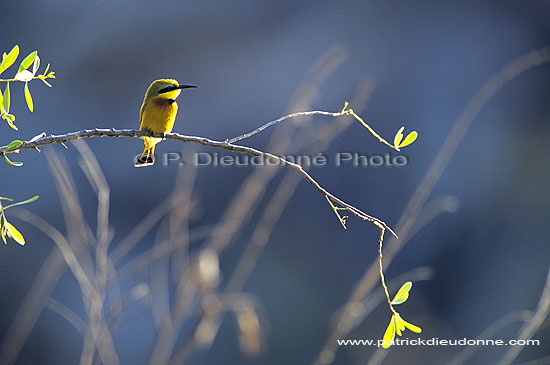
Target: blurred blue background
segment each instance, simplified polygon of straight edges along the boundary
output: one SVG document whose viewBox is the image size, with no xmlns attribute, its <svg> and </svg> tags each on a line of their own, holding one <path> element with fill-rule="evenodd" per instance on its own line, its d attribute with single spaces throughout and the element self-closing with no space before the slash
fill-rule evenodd
<svg viewBox="0 0 550 365">
<path fill-rule="evenodd" d="M 138 128 L 138 111 L 150 81 L 165 77 L 200 85 L 200 89 L 183 91 L 175 131 L 218 139 L 232 137 L 281 116 L 304 75 L 330 47 L 342 46 L 350 56 L 324 83 L 311 109 L 337 111 L 352 97 L 360 80 L 368 77 L 376 86 L 368 107 L 361 115 L 382 135 L 390 139 L 400 126 L 419 131 L 419 140 L 403 151 L 410 162 L 404 167 L 362 167 L 329 165 L 312 169 L 310 174 L 336 195 L 394 226 L 458 115 L 478 88 L 505 64 L 524 53 L 550 44 L 550 4 L 546 1 L 259 1 L 92 1 L 80 2 L 25 0 L 0 4 L 2 18 L 1 51 L 19 43 L 23 56 L 37 48 L 43 64 L 50 63 L 57 76 L 50 89 L 36 80 L 30 84 L 36 110 L 32 114 L 26 109 L 22 85 L 12 84 L 12 109 L 19 132 L 0 124 L 1 146 L 14 139 L 29 139 L 43 131 L 56 134 L 88 128 Z M 433 267 L 434 279 L 415 284 L 409 301 L 399 309 L 407 320 L 423 327 L 422 338 L 472 338 L 510 311 L 536 308 L 550 264 L 550 168 L 550 65 L 528 70 L 497 93 L 480 112 L 430 197 L 452 194 L 460 202 L 457 212 L 439 215 L 412 238 L 387 270 L 388 279 L 420 266 Z M 326 339 L 334 312 L 343 304 L 368 266 L 376 259 L 377 228 L 350 217 L 347 231 L 343 230 L 323 198 L 304 181 L 285 211 L 245 289 L 260 298 L 267 321 L 266 346 L 261 356 L 252 359 L 239 352 L 235 321 L 227 317 L 211 349 L 194 353 L 188 360 L 192 364 L 304 364 L 313 362 Z M 132 159 L 143 147 L 139 139 L 87 139 L 111 187 L 111 223 L 116 232 L 113 247 L 154 207 L 172 191 L 179 167 L 157 165 L 147 169 L 134 169 Z M 28 244 L 23 247 L 11 242 L 0 252 L 0 338 L 4 335 L 53 243 L 24 221 L 11 219 L 25 235 Z M 25 151 L 14 157 L 26 165 L 18 168 L 0 164 L 0 195 L 22 200 L 37 194 L 41 198 L 27 208 L 65 232 L 59 199 L 43 153 Z M 79 361 L 82 339 L 73 327 L 46 308 L 19 356 L 19 363 L 69 364 Z M 201 206 L 190 227 L 217 222 L 238 187 L 253 168 L 199 167 L 194 192 Z M 154 330 L 151 318 L 142 315 L 114 334 L 115 345 L 123 364 L 144 364 L 152 348 Z M 387 153 L 387 149 L 355 123 L 324 152 L 331 157 L 343 150 L 373 155 Z M 442 363 L 460 351 L 453 347 L 398 347 L 389 354 L 385 363 Z M 95 222 L 95 197 L 77 163 L 79 154 L 70 143 L 67 148 L 51 146 L 69 162 L 88 220 Z M 379 306 L 348 338 L 380 339 L 390 317 L 386 306 Z M 52 296 L 80 314 L 85 314 L 77 286 L 67 271 Z M 376 349 L 368 347 L 343 347 L 337 352 L 336 364 L 363 364 Z M 534 336 L 542 345 L 525 349 L 517 360 L 526 361 L 550 354 L 550 330 L 545 326 Z M 223 276 L 228 277 L 248 238 L 246 231 L 221 261 Z M 501 349 L 482 349 L 470 363 L 490 363 L 505 352 Z M 272 131 L 267 131 L 245 143 L 263 149 Z M 183 145 L 168 140 L 159 145 L 156 152 L 181 151 Z M 505 339 L 515 336 L 520 324 L 513 324 L 495 337 Z M 265 190 L 269 199 L 279 178 Z M 154 234 L 136 250 L 147 248 Z"/>
</svg>

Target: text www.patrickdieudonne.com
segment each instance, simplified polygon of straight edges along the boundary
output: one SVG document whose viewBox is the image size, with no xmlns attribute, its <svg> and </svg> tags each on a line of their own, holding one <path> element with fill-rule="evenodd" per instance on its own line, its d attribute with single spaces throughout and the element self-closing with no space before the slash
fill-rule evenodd
<svg viewBox="0 0 550 365">
<path fill-rule="evenodd" d="M 433 338 L 429 339 L 413 338 L 403 338 L 390 341 L 390 344 L 394 346 L 514 346 L 518 345 L 523 346 L 540 346 L 540 340 L 522 340 L 478 339 L 469 339 L 465 338 L 459 339 L 445 339 Z M 371 346 L 382 347 L 385 343 L 385 341 L 381 339 L 377 340 L 369 339 L 341 339 L 337 340 L 338 346 Z"/>
</svg>

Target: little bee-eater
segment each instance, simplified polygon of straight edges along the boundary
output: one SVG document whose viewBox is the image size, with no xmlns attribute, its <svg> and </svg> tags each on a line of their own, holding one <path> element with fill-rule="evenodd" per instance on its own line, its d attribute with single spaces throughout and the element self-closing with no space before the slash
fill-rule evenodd
<svg viewBox="0 0 550 365">
<path fill-rule="evenodd" d="M 140 131 L 150 131 L 154 133 L 170 133 L 173 128 L 178 109 L 178 105 L 176 99 L 184 88 L 194 88 L 199 87 L 194 85 L 180 85 L 175 79 L 160 79 L 154 81 L 148 88 L 142 105 L 140 111 Z M 136 167 L 148 166 L 154 164 L 154 153 L 155 145 L 160 142 L 163 138 L 143 137 L 144 143 L 144 148 L 134 165 Z"/>
</svg>

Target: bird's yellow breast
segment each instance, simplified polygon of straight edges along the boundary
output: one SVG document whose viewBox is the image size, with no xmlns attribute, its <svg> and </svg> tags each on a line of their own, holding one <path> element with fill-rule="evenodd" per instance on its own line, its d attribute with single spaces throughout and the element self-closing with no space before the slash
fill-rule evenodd
<svg viewBox="0 0 550 365">
<path fill-rule="evenodd" d="M 178 106 L 174 99 L 160 98 L 154 98 L 143 102 L 140 115 L 141 117 L 140 130 L 149 130 L 155 133 L 170 133 L 173 128 L 178 109 Z M 144 137 L 145 147 L 150 148 L 162 140 L 160 138 Z"/>
<path fill-rule="evenodd" d="M 153 98 L 145 103 L 142 107 L 141 119 L 140 130 L 150 130 L 156 133 L 167 133 L 171 132 L 174 125 L 175 118 L 178 110 L 178 105 L 173 99 L 159 98 Z"/>
</svg>

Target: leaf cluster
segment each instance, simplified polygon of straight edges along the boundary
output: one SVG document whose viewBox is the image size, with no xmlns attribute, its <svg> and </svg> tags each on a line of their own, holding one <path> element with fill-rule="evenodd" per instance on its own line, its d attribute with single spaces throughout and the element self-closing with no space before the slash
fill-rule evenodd
<svg viewBox="0 0 550 365">
<path fill-rule="evenodd" d="M 404 303 L 408 299 L 410 290 L 412 287 L 412 283 L 413 282 L 409 281 L 403 284 L 397 293 L 394 298 L 390 303 L 390 308 L 393 313 L 389 324 L 385 332 L 383 339 L 383 348 L 389 348 L 393 343 L 396 335 L 401 336 L 403 332 L 406 328 L 416 333 L 421 333 L 421 328 L 410 323 L 402 319 L 399 313 L 393 309 L 393 305 L 398 305 Z"/>
<path fill-rule="evenodd" d="M 6 120 L 9 126 L 15 130 L 19 130 L 14 123 L 16 115 L 10 114 L 11 97 L 10 86 L 10 82 L 20 81 L 25 83 L 24 90 L 24 94 L 27 105 L 30 111 L 33 112 L 34 108 L 33 100 L 29 88 L 29 82 L 35 79 L 42 80 L 49 88 L 52 85 L 46 80 L 55 78 L 55 73 L 49 70 L 49 63 L 42 74 L 37 74 L 40 64 L 40 58 L 37 51 L 33 51 L 22 60 L 14 77 L 10 79 L 0 79 L 0 81 L 7 82 L 6 87 L 3 94 L 0 89 L 0 110 L 2 119 Z M 15 45 L 8 54 L 4 53 L 0 65 L 0 75 L 14 64 L 18 57 L 19 53 L 19 46 Z"/>
<path fill-rule="evenodd" d="M 10 204 L 4 207 L 2 204 L 2 201 L 6 201 L 13 202 L 13 199 L 8 198 L 4 197 L 0 197 L 0 235 L 4 243 L 7 244 L 6 238 L 11 238 L 21 245 L 25 245 L 25 241 L 23 236 L 15 226 L 9 222 L 7 220 L 5 216 L 5 210 L 9 208 L 30 203 L 38 199 L 40 196 L 35 196 L 31 198 L 24 201 Z"/>
</svg>

